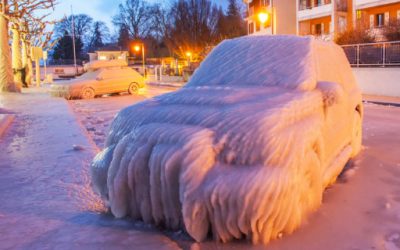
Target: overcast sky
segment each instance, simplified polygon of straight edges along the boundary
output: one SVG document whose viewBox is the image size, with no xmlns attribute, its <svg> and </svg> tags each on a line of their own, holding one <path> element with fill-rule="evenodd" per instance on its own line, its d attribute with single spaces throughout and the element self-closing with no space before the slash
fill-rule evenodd
<svg viewBox="0 0 400 250">
<path fill-rule="evenodd" d="M 55 10 L 51 17 L 51 18 L 58 19 L 71 14 L 71 6 L 72 6 L 74 14 L 86 14 L 92 17 L 95 21 L 99 20 L 105 22 L 109 26 L 111 33 L 114 29 L 111 21 L 113 15 L 115 15 L 118 10 L 118 5 L 126 0 L 59 0 Z M 211 0 L 220 6 L 227 7 L 227 0 Z M 148 0 L 148 2 L 153 3 L 160 3 L 168 5 L 170 1 L 166 0 Z"/>
</svg>

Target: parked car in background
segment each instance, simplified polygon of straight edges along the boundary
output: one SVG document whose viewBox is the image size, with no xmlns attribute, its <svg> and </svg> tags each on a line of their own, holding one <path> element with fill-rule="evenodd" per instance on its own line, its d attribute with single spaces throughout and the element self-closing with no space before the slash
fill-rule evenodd
<svg viewBox="0 0 400 250">
<path fill-rule="evenodd" d="M 138 72 L 128 67 L 110 67 L 106 68 L 100 68 L 94 71 L 90 71 L 75 79 L 70 81 L 55 83 L 51 85 L 51 95 L 58 97 L 63 97 L 67 99 L 89 99 L 107 94 L 127 92 L 130 94 L 136 94 L 140 89 L 145 87 L 145 80 Z"/>
</svg>

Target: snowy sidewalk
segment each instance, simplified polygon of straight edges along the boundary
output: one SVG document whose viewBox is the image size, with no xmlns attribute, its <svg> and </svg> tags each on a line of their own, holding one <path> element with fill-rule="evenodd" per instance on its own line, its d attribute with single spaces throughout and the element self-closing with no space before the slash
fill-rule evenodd
<svg viewBox="0 0 400 250">
<path fill-rule="evenodd" d="M 133 223 L 127 220 L 117 220 L 103 213 L 104 209 L 101 203 L 91 190 L 88 169 L 88 165 L 95 153 L 95 147 L 77 121 L 65 100 L 50 97 L 44 93 L 30 90 L 22 95 L 14 94 L 6 94 L 0 95 L 0 108 L 17 113 L 13 123 L 0 140 L 0 249 L 127 249 L 133 247 L 143 249 L 175 249 L 179 246 L 167 237 L 151 229 L 145 229 L 137 230 Z M 78 151 L 73 151 L 73 145 L 83 146 L 86 150 Z"/>
</svg>

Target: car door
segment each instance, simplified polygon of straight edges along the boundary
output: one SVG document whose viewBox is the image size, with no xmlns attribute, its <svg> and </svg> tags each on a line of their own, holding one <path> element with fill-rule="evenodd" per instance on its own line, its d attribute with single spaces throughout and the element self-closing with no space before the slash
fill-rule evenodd
<svg viewBox="0 0 400 250">
<path fill-rule="evenodd" d="M 96 82 L 95 86 L 96 90 L 96 94 L 105 94 L 109 93 L 109 87 L 107 81 L 107 76 L 104 69 L 100 69 L 99 72 L 99 74 L 97 75 L 95 80 Z"/>
</svg>

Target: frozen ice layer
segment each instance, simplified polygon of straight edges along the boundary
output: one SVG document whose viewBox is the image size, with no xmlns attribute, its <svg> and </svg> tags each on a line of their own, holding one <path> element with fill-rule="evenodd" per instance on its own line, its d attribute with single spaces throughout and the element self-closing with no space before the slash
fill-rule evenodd
<svg viewBox="0 0 400 250">
<path fill-rule="evenodd" d="M 277 36 L 254 36 L 225 41 L 214 50 L 195 73 L 190 82 L 181 90 L 153 98 L 122 110 L 113 121 L 104 150 L 97 155 L 91 166 L 93 185 L 116 217 L 129 217 L 173 229 L 183 228 L 197 241 L 204 241 L 210 231 L 216 240 L 224 242 L 234 239 L 247 238 L 254 243 L 267 243 L 271 240 L 293 232 L 309 214 L 320 206 L 324 189 L 334 182 L 348 160 L 360 151 L 362 112 L 361 96 L 344 53 L 333 43 L 318 42 L 309 37 Z M 333 62 L 335 67 L 329 68 Z"/>
</svg>

